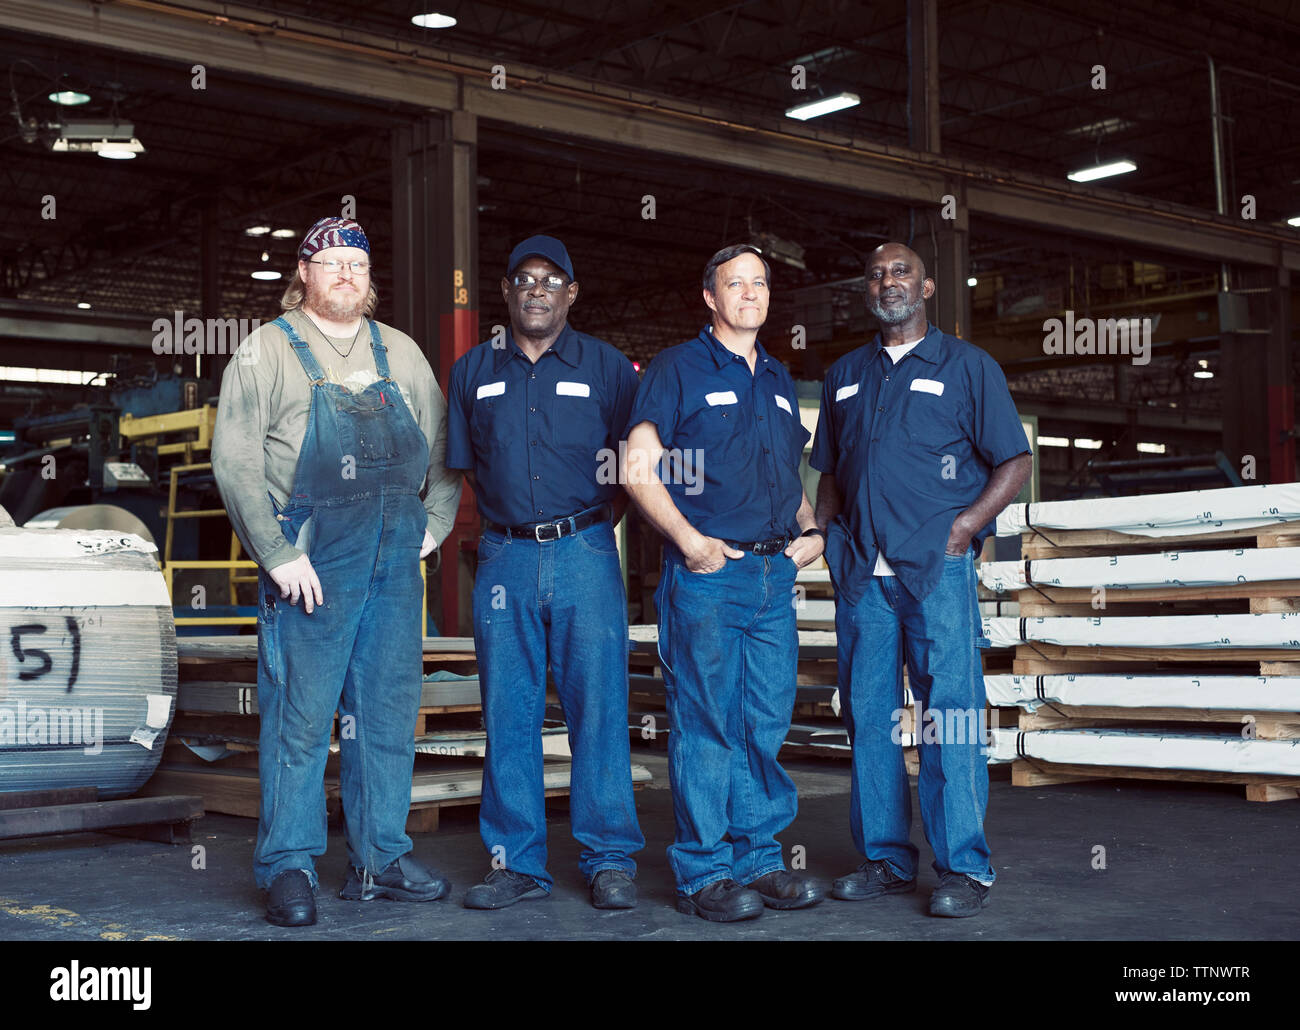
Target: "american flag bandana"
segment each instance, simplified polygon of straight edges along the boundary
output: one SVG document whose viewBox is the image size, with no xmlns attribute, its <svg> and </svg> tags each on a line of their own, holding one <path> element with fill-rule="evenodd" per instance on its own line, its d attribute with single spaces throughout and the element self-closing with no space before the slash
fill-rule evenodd
<svg viewBox="0 0 1300 1030">
<path fill-rule="evenodd" d="M 305 259 L 325 249 L 337 247 L 354 247 L 362 249 L 369 255 L 370 247 L 367 237 L 358 222 L 338 217 L 327 217 L 319 220 L 309 229 L 300 244 L 298 253 L 300 258 Z"/>
</svg>

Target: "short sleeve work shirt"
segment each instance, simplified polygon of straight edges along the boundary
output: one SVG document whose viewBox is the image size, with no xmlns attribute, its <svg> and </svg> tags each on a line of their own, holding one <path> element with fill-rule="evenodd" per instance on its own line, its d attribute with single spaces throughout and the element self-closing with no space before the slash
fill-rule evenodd
<svg viewBox="0 0 1300 1030">
<path fill-rule="evenodd" d="M 796 516 L 803 494 L 799 471 L 802 451 L 810 436 L 801 423 L 793 380 L 784 366 L 757 343 L 753 373 L 745 359 L 724 348 L 707 327 L 694 339 L 664 351 L 652 361 L 641 384 L 626 430 L 646 421 L 653 423 L 666 450 L 659 472 L 677 509 L 701 534 L 744 542 L 798 535 Z"/>
<path fill-rule="evenodd" d="M 455 361 L 449 379 L 447 467 L 473 471 L 477 481 L 476 499 L 483 518 L 507 526 L 553 521 L 613 500 L 618 490 L 617 473 L 618 444 L 640 381 L 629 359 L 610 344 L 567 327 L 534 364 L 519 348 L 508 329 L 502 346 L 494 348 L 490 340 L 475 347 Z"/>
<path fill-rule="evenodd" d="M 953 520 L 981 494 L 994 467 L 1030 449 L 1000 366 L 984 350 L 931 326 L 923 340 L 895 365 L 878 338 L 840 358 L 828 371 L 823 385 L 821 410 L 810 464 L 834 475 L 843 497 L 843 511 L 829 528 L 826 555 L 838 593 L 855 604 L 868 584 L 879 550 L 913 596 L 923 598 L 939 583 L 945 548 Z M 992 521 L 974 536 L 977 549 L 995 527 Z"/>
</svg>

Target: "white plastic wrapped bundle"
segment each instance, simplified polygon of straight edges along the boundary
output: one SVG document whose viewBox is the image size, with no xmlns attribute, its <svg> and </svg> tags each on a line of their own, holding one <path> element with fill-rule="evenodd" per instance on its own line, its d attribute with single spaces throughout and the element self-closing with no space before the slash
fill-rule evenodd
<svg viewBox="0 0 1300 1030">
<path fill-rule="evenodd" d="M 1048 703 L 1089 707 L 1153 708 L 1180 708 L 1247 711 L 1300 712 L 1300 677 L 1265 677 L 1190 675 L 1064 674 L 1060 675 L 984 675 L 988 704 L 1000 706 L 1019 706 L 1031 712 Z"/>
<path fill-rule="evenodd" d="M 984 637 L 995 647 L 1012 647 L 1030 641 L 1065 646 L 1118 646 L 1140 648 L 1235 648 L 1300 649 L 1300 612 L 1212 615 L 1189 615 L 1134 617 L 987 617 L 982 620 Z"/>
<path fill-rule="evenodd" d="M 176 697 L 176 645 L 171 603 L 157 562 L 155 546 L 134 535 L 109 531 L 0 529 L 0 792 L 95 786 L 105 800 L 128 795 L 140 788 L 158 765 Z"/>
<path fill-rule="evenodd" d="M 1134 535 L 1155 537 L 1197 534 L 1253 528 L 1300 520 L 1300 484 L 1292 483 L 1225 488 L 1164 494 L 1012 504 L 996 517 L 996 533 L 1000 536 L 1017 535 L 1032 527 L 1044 529 L 1105 529 Z"/>
<path fill-rule="evenodd" d="M 1114 728 L 1110 729 L 1046 730 L 1021 732 L 1011 729 L 994 729 L 990 758 L 991 763 L 1014 761 L 1025 756 L 1052 763 L 1164 769 L 1181 769 L 1284 776 L 1300 776 L 1300 740 L 1269 740 L 1230 736 Z"/>
<path fill-rule="evenodd" d="M 988 589 L 998 592 L 1019 591 L 1030 586 L 1090 589 L 1099 586 L 1112 590 L 1215 586 L 1236 583 L 1269 582 L 1300 579 L 1300 547 L 1196 551 L 1169 551 L 1147 554 L 1031 560 L 1026 575 L 1026 563 L 1018 561 L 985 562 L 979 568 L 980 582 Z"/>
</svg>

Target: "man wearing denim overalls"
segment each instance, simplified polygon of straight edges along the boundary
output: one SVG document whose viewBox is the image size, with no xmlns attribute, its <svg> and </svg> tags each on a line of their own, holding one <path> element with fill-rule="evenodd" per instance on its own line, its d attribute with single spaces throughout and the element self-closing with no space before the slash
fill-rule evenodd
<svg viewBox="0 0 1300 1030">
<path fill-rule="evenodd" d="M 422 585 L 418 564 L 449 532 L 462 485 L 443 465 L 446 406 L 426 358 L 408 336 L 371 320 L 376 302 L 368 240 L 356 221 L 325 217 L 312 227 L 299 245 L 297 275 L 284 296 L 283 315 L 245 340 L 224 373 L 212 450 L 213 470 L 233 526 L 248 553 L 259 563 L 259 770 L 262 790 L 254 865 L 257 884 L 268 891 L 266 919 L 279 926 L 306 926 L 316 922 L 314 859 L 327 849 L 324 779 L 334 713 L 338 713 L 342 797 L 350 866 L 340 897 L 350 900 L 434 901 L 449 894 L 450 882 L 415 859 L 405 829 L 414 759 L 414 732 L 422 685 Z"/>
<path fill-rule="evenodd" d="M 807 437 L 790 373 L 756 340 L 768 310 L 770 270 L 755 248 L 738 244 L 715 253 L 703 272 L 703 297 L 714 319 L 696 338 L 658 354 L 647 371 L 628 424 L 626 484 L 641 511 L 665 537 L 663 570 L 655 600 L 669 719 L 669 761 L 677 836 L 668 853 L 677 882 L 677 910 L 721 923 L 756 918 L 767 908 L 792 910 L 817 904 L 825 895 L 815 881 L 787 872 L 777 835 L 793 821 L 797 805 L 795 785 L 776 760 L 794 712 L 797 661 L 796 570 L 819 557 L 823 544 L 798 474 Z M 667 449 L 663 476 L 653 472 Z"/>
<path fill-rule="evenodd" d="M 617 444 L 639 382 L 630 360 L 612 346 L 569 327 L 566 316 L 580 289 L 563 242 L 541 234 L 522 241 L 510 254 L 501 288 L 511 322 L 509 331 L 470 350 L 456 361 L 450 374 L 447 465 L 467 472 L 483 522 L 473 594 L 474 632 L 487 743 L 479 828 L 492 865 L 483 882 L 468 889 L 465 906 L 490 910 L 550 895 L 553 883 L 547 864 L 544 769 L 541 737 L 550 662 L 571 748 L 570 817 L 573 835 L 582 844 L 579 867 L 597 909 L 626 909 L 636 906 L 634 853 L 644 846 L 633 798 L 628 723 L 628 635 L 626 598 L 614 531 L 628 500 L 617 482 Z"/>
<path fill-rule="evenodd" d="M 864 863 L 832 884 L 833 897 L 855 902 L 915 891 L 919 852 L 910 840 L 911 792 L 894 722 L 902 708 L 902 667 L 906 660 L 910 690 L 926 711 L 918 735 L 920 810 L 939 880 L 928 909 L 939 917 L 971 917 L 983 910 L 995 875 L 983 826 L 989 784 L 983 727 L 986 696 L 978 648 L 982 640 L 973 557 L 994 527 L 992 522 L 1020 489 L 1033 467 L 1027 439 L 1000 368 L 988 353 L 927 323 L 925 304 L 936 288 L 915 251 L 892 242 L 874 250 L 866 266 L 866 299 L 882 330 L 874 341 L 840 358 L 827 372 L 811 464 L 822 472 L 817 495 L 817 521 L 827 532 L 826 555 L 836 593 L 837 661 L 842 714 L 852 742 L 851 831 Z"/>
</svg>

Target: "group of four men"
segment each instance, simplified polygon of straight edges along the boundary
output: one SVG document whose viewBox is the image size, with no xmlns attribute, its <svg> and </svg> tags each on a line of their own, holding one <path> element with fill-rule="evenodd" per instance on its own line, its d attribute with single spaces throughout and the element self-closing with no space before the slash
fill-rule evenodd
<svg viewBox="0 0 1300 1030">
<path fill-rule="evenodd" d="M 460 357 L 451 369 L 447 403 L 414 341 L 375 321 L 368 240 L 356 222 L 328 218 L 308 230 L 281 317 L 245 342 L 223 377 L 212 467 L 236 531 L 260 566 L 259 673 L 261 809 L 254 869 L 273 924 L 314 923 L 315 860 L 327 846 L 323 777 L 334 711 L 350 725 L 339 741 L 350 870 L 342 898 L 424 901 L 446 897 L 450 883 L 414 859 L 405 829 L 421 673 L 419 560 L 450 532 L 464 472 L 483 519 L 473 600 L 475 640 L 487 741 L 479 828 L 492 870 L 465 895 L 465 906 L 489 910 L 549 894 L 541 733 L 550 667 L 572 745 L 569 812 L 595 907 L 633 908 L 639 831 L 630 774 L 627 605 L 614 529 L 631 499 L 666 542 L 656 601 L 676 833 L 669 851 L 680 911 L 723 922 L 817 904 L 825 892 L 814 880 L 788 872 L 777 836 L 796 816 L 796 788 L 776 759 L 793 714 L 798 644 L 796 571 L 825 554 L 836 591 L 840 695 L 853 749 L 851 828 L 863 865 L 833 883 L 832 896 L 853 901 L 915 889 L 918 853 L 910 841 L 910 788 L 894 730 L 906 660 L 911 691 L 927 710 L 983 709 L 974 554 L 1031 469 L 1027 441 L 999 368 L 986 353 L 927 324 L 924 305 L 935 289 L 916 253 L 887 243 L 869 257 L 866 295 L 882 335 L 836 362 L 826 376 L 811 464 L 822 472 L 814 510 L 798 475 L 807 439 L 791 375 L 757 340 L 769 309 L 770 267 L 753 246 L 727 246 L 707 262 L 701 287 L 712 321 L 696 338 L 660 353 L 640 380 L 626 355 L 567 324 L 580 287 L 564 244 L 550 236 L 532 236 L 513 249 L 501 285 L 511 327 Z M 977 915 L 995 878 L 982 826 L 988 786 L 982 740 L 920 739 L 922 818 L 940 879 L 929 910 L 943 916 Z M 619 455 L 618 482 L 604 472 Z"/>
</svg>

